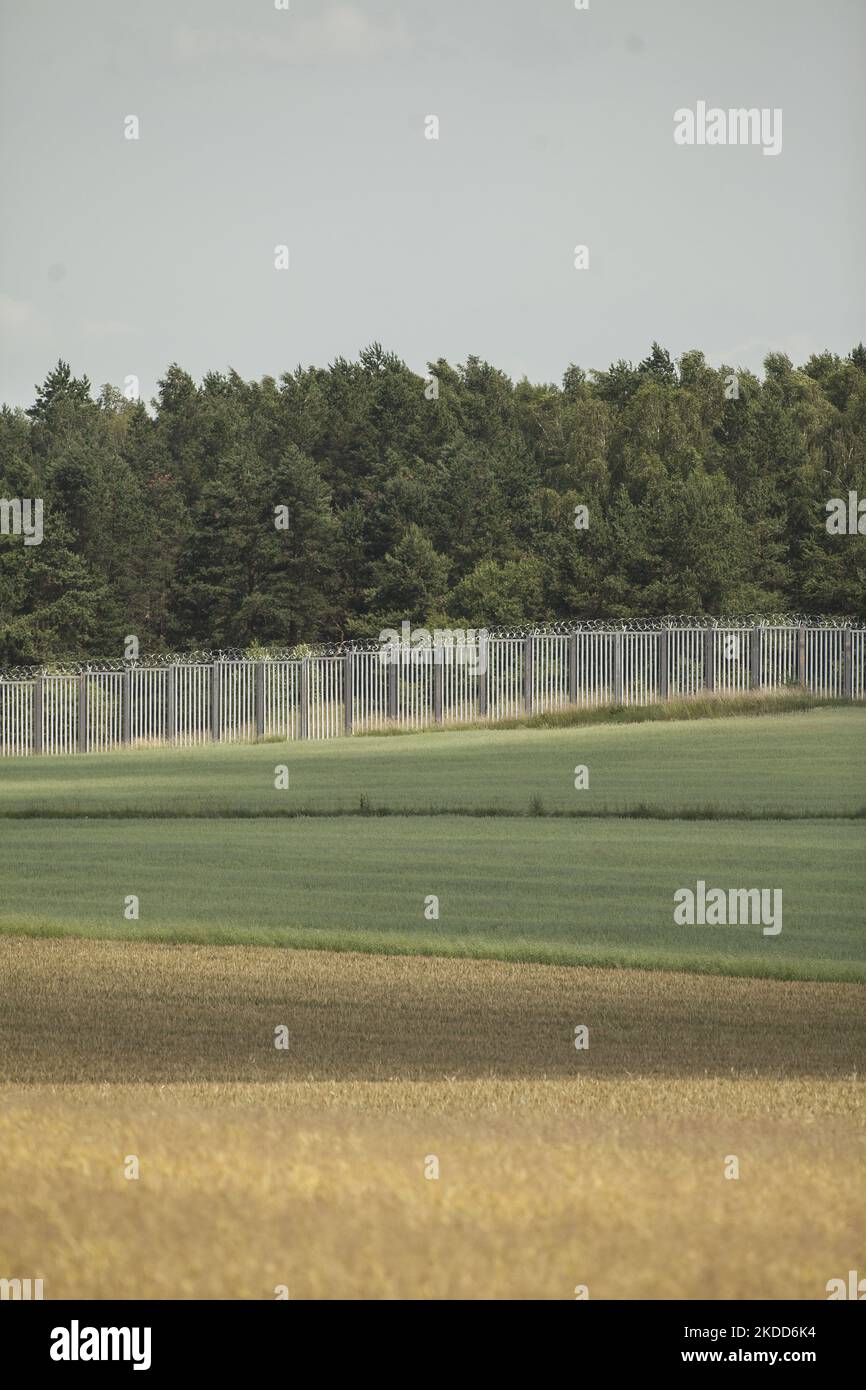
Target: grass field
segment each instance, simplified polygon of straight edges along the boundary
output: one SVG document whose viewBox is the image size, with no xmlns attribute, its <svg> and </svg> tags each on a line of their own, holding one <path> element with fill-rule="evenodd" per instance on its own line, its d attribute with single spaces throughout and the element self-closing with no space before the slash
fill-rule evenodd
<svg viewBox="0 0 866 1390">
<path fill-rule="evenodd" d="M 0 930 L 485 956 L 507 959 L 703 970 L 797 978 L 865 979 L 862 757 L 866 709 L 832 708 L 767 717 L 537 731 L 473 732 L 285 746 L 270 744 L 9 762 L 0 784 L 2 900 Z M 709 927 L 675 925 L 673 894 L 700 881 L 720 887 L 770 887 L 782 890 L 783 931 L 766 937 L 759 924 Z M 126 921 L 123 904 L 131 893 L 139 897 L 139 919 Z M 289 768 L 289 788 L 276 790 L 273 771 L 282 762 Z M 589 790 L 574 789 L 576 765 L 589 767 Z M 424 916 L 429 894 L 439 898 L 439 919 Z"/>
<path fill-rule="evenodd" d="M 117 937 L 475 955 L 508 959 L 707 970 L 795 978 L 866 979 L 862 905 L 866 894 L 862 822 L 760 822 L 744 827 L 727 822 L 583 821 L 439 818 L 377 819 L 279 821 L 7 821 L 0 841 L 0 873 L 4 887 L 0 923 L 4 929 Z M 724 886 L 770 886 L 783 890 L 782 932 L 765 936 L 760 925 L 686 926 L 674 924 L 674 892 L 699 880 Z M 139 920 L 124 920 L 124 902 L 130 893 L 139 897 Z M 439 920 L 425 919 L 425 902 L 431 893 L 439 898 Z"/>
<path fill-rule="evenodd" d="M 474 731 L 282 744 L 206 745 L 187 749 L 139 748 L 125 753 L 6 760 L 0 764 L 0 815 L 201 816 L 357 812 L 363 795 L 371 808 L 426 812 L 432 808 L 527 812 L 535 796 L 547 811 L 600 814 L 644 806 L 670 812 L 815 816 L 863 815 L 866 804 L 866 707 L 839 707 L 754 718 L 747 716 L 677 722 L 603 725 L 546 730 Z M 274 768 L 281 763 L 289 768 L 288 790 L 275 790 Z M 589 768 L 589 788 L 576 792 L 574 771 L 578 763 Z"/>
<path fill-rule="evenodd" d="M 823 1299 L 827 1280 L 863 1266 L 864 872 L 864 709 L 832 707 L 754 717 L 462 732 L 298 745 L 266 744 L 0 762 L 0 1276 L 44 1278 L 46 1298 L 273 1298 L 280 1284 L 295 1298 L 564 1298 L 586 1284 L 592 1298 Z M 700 878 L 710 885 L 782 888 L 784 928 L 675 926 L 672 894 Z M 590 790 L 574 790 L 575 765 L 589 766 Z M 273 788 L 276 764 L 289 766 L 289 789 Z M 123 917 L 127 895 L 139 896 L 140 920 Z M 140 1179 L 123 1177 L 129 1155 L 140 1159 Z M 439 919 L 424 917 L 427 895 L 439 897 Z M 589 1028 L 589 1047 L 574 1047 L 577 1026 Z"/>
</svg>

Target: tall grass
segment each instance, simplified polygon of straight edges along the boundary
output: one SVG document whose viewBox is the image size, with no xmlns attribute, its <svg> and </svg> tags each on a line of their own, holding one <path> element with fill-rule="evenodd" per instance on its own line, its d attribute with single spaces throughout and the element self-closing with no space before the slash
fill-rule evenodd
<svg viewBox="0 0 866 1390">
<path fill-rule="evenodd" d="M 423 733 L 450 732 L 469 729 L 498 730 L 539 729 L 553 730 L 604 724 L 628 724 L 669 722 L 806 712 L 814 709 L 855 707 L 862 708 L 862 702 L 846 698 L 824 697 L 797 688 L 763 692 L 709 693 L 677 698 L 646 705 L 605 704 L 593 707 L 567 706 L 535 714 L 498 719 L 488 718 L 465 722 L 444 720 L 442 724 L 427 724 L 417 729 L 391 723 L 382 729 L 359 732 L 354 737 L 408 736 Z"/>
</svg>

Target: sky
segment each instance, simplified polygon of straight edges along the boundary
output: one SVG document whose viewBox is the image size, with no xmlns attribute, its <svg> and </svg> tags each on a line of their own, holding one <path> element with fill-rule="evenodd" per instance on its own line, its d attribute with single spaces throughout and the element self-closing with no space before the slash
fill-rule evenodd
<svg viewBox="0 0 866 1390">
<path fill-rule="evenodd" d="M 26 5 L 0 0 L 0 154 L 4 191 L 0 236 L 0 401 L 23 406 L 60 356 L 97 386 L 136 379 L 146 401 L 173 360 L 196 377 L 230 368 L 251 379 L 350 356 L 377 340 L 422 374 L 428 362 L 481 356 L 516 378 L 558 382 L 569 363 L 601 370 L 620 357 L 639 361 L 656 339 L 674 355 L 701 347 L 712 364 L 759 369 L 768 351 L 786 351 L 797 363 L 824 349 L 846 354 L 865 335 L 864 324 L 866 3 L 854 0 L 603 0 L 477 0 L 289 0 L 287 10 L 268 0 L 46 0 Z M 752 144 L 676 144 L 674 112 L 707 107 L 781 109 L 781 151 L 773 156 Z M 575 268 L 577 245 L 589 249 L 585 268 Z M 279 246 L 288 248 L 288 270 L 277 267 Z"/>
</svg>

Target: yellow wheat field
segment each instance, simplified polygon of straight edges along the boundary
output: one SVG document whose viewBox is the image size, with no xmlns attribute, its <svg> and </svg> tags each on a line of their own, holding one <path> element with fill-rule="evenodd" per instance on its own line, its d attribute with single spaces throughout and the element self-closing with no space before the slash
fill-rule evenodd
<svg viewBox="0 0 866 1390">
<path fill-rule="evenodd" d="M 330 953 L 0 938 L 3 989 L 0 1109 L 0 1277 L 43 1278 L 46 1298 L 271 1298 L 285 1285 L 291 1298 L 573 1298 L 579 1284 L 594 1298 L 824 1298 L 826 1280 L 863 1265 L 863 988 L 856 986 Z M 574 1027 L 589 1027 L 589 1049 L 574 1048 Z M 735 1155 L 740 1179 L 724 1178 Z M 141 1177 L 126 1179 L 134 1155 Z M 282 1026 L 289 1046 L 273 1046 Z"/>
</svg>

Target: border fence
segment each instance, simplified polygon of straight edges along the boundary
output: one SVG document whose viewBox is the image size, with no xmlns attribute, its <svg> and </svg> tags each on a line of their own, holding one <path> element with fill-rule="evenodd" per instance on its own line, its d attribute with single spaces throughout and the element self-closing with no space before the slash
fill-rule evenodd
<svg viewBox="0 0 866 1390">
<path fill-rule="evenodd" d="M 707 692 L 731 693 L 799 687 L 826 697 L 866 698 L 866 624 L 837 619 L 663 619 L 619 623 L 576 623 L 509 631 L 413 633 L 403 639 L 288 651 L 197 653 L 130 660 L 65 663 L 0 672 L 0 756 L 108 751 L 134 744 L 194 745 L 214 741 L 321 739 L 388 728 L 506 719 L 570 706 L 640 705 Z"/>
</svg>

